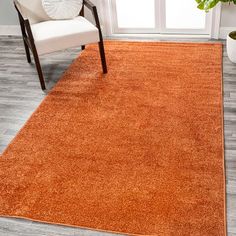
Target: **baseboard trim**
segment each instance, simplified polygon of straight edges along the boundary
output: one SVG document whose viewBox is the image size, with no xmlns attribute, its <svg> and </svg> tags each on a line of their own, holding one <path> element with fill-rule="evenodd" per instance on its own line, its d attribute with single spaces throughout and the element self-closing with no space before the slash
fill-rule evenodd
<svg viewBox="0 0 236 236">
<path fill-rule="evenodd" d="M 221 27 L 220 29 L 219 38 L 222 39 L 226 39 L 229 33 L 233 31 L 236 31 L 236 27 Z"/>
<path fill-rule="evenodd" d="M 0 35 L 7 35 L 11 36 L 11 35 L 15 36 L 19 36 L 21 35 L 20 26 L 18 25 L 0 25 Z"/>
<path fill-rule="evenodd" d="M 20 26 L 16 25 L 0 25 L 0 35 L 18 36 L 22 35 L 21 34 Z M 231 32 L 236 30 L 236 27 L 221 27 L 219 31 L 219 38 L 222 39 L 226 39 L 228 34 Z"/>
</svg>

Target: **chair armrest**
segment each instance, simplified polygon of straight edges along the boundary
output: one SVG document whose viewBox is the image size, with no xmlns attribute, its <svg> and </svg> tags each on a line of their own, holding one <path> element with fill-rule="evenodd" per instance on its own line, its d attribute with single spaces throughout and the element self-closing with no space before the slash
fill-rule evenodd
<svg viewBox="0 0 236 236">
<path fill-rule="evenodd" d="M 83 0 L 84 7 L 85 5 L 92 13 L 96 24 L 96 28 L 97 27 L 99 31 L 100 37 L 102 37 L 101 34 L 101 28 L 99 19 L 97 9 L 95 5 L 89 0 Z"/>
<path fill-rule="evenodd" d="M 83 1 L 84 5 L 90 10 L 93 11 L 95 10 L 93 9 L 97 7 L 89 0 L 85 0 Z"/>
</svg>

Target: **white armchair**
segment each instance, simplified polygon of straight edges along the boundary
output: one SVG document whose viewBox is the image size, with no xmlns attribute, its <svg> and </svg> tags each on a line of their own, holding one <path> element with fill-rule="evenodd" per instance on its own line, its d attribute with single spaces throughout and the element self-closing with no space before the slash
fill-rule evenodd
<svg viewBox="0 0 236 236">
<path fill-rule="evenodd" d="M 30 50 L 32 52 L 35 62 L 42 90 L 46 89 L 43 75 L 40 63 L 39 56 L 45 54 L 73 47 L 81 46 L 83 51 L 86 44 L 94 43 L 98 42 L 103 72 L 103 73 L 107 73 L 107 68 L 102 34 L 96 7 L 88 0 L 83 0 L 83 6 L 79 16 L 73 19 L 67 20 L 51 20 L 42 9 L 41 0 L 15 0 L 14 2 L 19 18 L 23 39 L 28 63 L 31 63 Z M 87 7 L 92 13 L 94 17 L 96 25 L 94 25 L 84 18 L 84 7 Z"/>
</svg>

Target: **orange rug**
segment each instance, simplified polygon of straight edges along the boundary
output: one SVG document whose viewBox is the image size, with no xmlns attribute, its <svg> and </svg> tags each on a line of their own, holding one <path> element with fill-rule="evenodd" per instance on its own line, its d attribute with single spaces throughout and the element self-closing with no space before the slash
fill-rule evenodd
<svg viewBox="0 0 236 236">
<path fill-rule="evenodd" d="M 225 236 L 225 189 L 223 148 L 222 103 L 222 45 L 207 43 L 167 43 L 115 42 L 105 42 L 109 72 L 106 76 L 102 75 L 97 45 L 89 46 L 70 67 L 0 158 L 0 215 L 32 219 L 38 221 L 137 235 L 180 236 Z"/>
</svg>

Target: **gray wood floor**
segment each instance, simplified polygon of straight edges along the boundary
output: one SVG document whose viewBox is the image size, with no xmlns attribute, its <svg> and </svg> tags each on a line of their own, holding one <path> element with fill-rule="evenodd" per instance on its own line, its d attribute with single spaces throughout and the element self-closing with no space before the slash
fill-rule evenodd
<svg viewBox="0 0 236 236">
<path fill-rule="evenodd" d="M 4 150 L 46 95 L 40 88 L 36 71 L 33 65 L 27 65 L 21 38 L 15 37 L 7 37 L 1 36 L 0 39 L 0 153 Z M 224 63 L 224 97 L 225 119 L 225 137 L 227 184 L 227 214 L 228 236 L 236 236 L 236 65 L 232 64 L 228 59 L 224 49 L 223 65 Z M 34 222 L 25 220 L 17 219 L 0 218 L 0 236 L 78 236 L 113 235 L 100 232 L 92 231 L 69 227 L 59 226 Z M 80 51 L 79 49 L 72 49 L 62 52 L 52 54 L 42 58 L 42 64 L 48 89 L 53 87 L 65 70 L 78 55 Z M 193 41 L 203 41 L 199 39 Z"/>
</svg>

